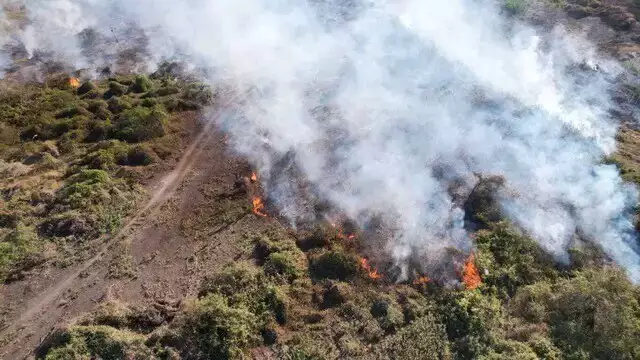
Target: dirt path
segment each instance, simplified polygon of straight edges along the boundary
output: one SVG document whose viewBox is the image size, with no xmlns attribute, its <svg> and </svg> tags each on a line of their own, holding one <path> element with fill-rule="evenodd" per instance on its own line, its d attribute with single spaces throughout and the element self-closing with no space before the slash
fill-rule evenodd
<svg viewBox="0 0 640 360">
<path fill-rule="evenodd" d="M 4 340 L 0 355 L 2 359 L 26 359 L 49 332 L 57 325 L 93 308 L 103 299 L 115 297 L 127 302 L 149 302 L 164 298 L 179 299 L 195 292 L 200 277 L 220 266 L 244 255 L 243 239 L 239 230 L 255 227 L 266 226 L 263 219 L 241 214 L 236 221 L 222 231 L 217 227 L 210 227 L 216 214 L 211 210 L 222 194 L 232 192 L 236 175 L 249 170 L 244 160 L 228 155 L 224 135 L 215 129 L 211 121 L 196 137 L 172 171 L 163 178 L 152 192 L 149 200 L 123 227 L 118 234 L 108 238 L 94 257 L 69 269 L 51 269 L 49 274 L 42 274 L 31 282 L 10 284 L 1 289 L 2 299 L 18 299 L 18 306 L 6 316 L 8 326 L 0 332 L 0 339 Z M 109 276 L 109 266 L 122 256 L 120 244 L 127 244 L 134 276 L 115 280 Z M 223 116 L 226 106 L 216 115 Z"/>
</svg>

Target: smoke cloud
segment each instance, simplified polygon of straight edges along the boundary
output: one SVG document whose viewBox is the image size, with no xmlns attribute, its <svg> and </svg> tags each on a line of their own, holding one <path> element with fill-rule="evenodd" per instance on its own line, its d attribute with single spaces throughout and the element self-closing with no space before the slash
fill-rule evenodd
<svg viewBox="0 0 640 360">
<path fill-rule="evenodd" d="M 235 149 L 249 158 L 265 176 L 268 193 L 293 223 L 310 216 L 311 209 L 300 200 L 297 180 L 283 175 L 271 182 L 268 175 L 282 170 L 283 158 L 290 162 L 318 195 L 365 228 L 374 217 L 383 217 L 395 230 L 386 250 L 401 268 L 415 251 L 429 261 L 451 245 L 466 252 L 474 246 L 463 227 L 464 211 L 449 191 L 453 182 L 471 190 L 480 174 L 502 175 L 508 185 L 498 196 L 504 213 L 561 261 L 567 261 L 567 249 L 578 234 L 598 244 L 623 267 L 634 281 L 640 282 L 640 251 L 631 216 L 637 201 L 636 188 L 623 183 L 615 166 L 602 164 L 603 157 L 614 151 L 618 123 L 609 115 L 612 105 L 609 93 L 621 68 L 614 62 L 599 57 L 587 40 L 561 26 L 538 31 L 506 16 L 495 1 L 452 0 L 444 2 L 409 0 L 395 1 L 373 0 L 216 0 L 110 0 L 49 0 L 28 2 L 28 15 L 33 21 L 19 33 L 27 50 L 46 48 L 75 66 L 94 66 L 113 61 L 113 48 L 125 46 L 131 37 L 124 29 L 132 24 L 143 33 L 150 66 L 163 59 L 180 59 L 209 72 L 209 82 L 231 84 L 242 96 L 235 109 L 220 120 L 220 126 L 231 134 Z M 87 27 L 95 30 L 99 51 L 87 52 L 78 34 Z M 3 36 L 2 45 L 12 41 Z"/>
</svg>

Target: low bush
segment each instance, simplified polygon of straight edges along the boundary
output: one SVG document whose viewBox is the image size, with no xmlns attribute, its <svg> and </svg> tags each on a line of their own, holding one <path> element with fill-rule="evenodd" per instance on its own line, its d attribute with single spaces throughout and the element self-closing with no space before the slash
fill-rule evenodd
<svg viewBox="0 0 640 360">
<path fill-rule="evenodd" d="M 270 276 L 281 278 L 290 282 L 298 278 L 301 274 L 301 269 L 299 268 L 300 258 L 299 254 L 294 252 L 277 252 L 269 255 L 263 267 L 266 274 Z"/>
<path fill-rule="evenodd" d="M 135 93 L 143 93 L 147 92 L 151 90 L 153 86 L 153 83 L 147 76 L 143 75 L 137 75 L 134 80 L 134 82 L 131 86 L 130 89 Z"/>
<path fill-rule="evenodd" d="M 60 337 L 57 344 L 54 344 L 55 348 L 47 353 L 45 360 L 60 360 L 97 358 L 107 360 L 119 360 L 123 359 L 138 360 L 145 360 L 155 358 L 153 351 L 145 345 L 145 336 L 128 331 L 115 329 L 107 326 L 74 326 L 64 332 Z"/>
<path fill-rule="evenodd" d="M 151 108 L 136 107 L 132 109 L 124 111 L 118 118 L 111 129 L 109 135 L 112 138 L 133 143 L 149 140 L 154 138 L 161 137 L 165 135 L 164 125 L 168 118 L 167 114 L 157 107 Z"/>
<path fill-rule="evenodd" d="M 210 294 L 188 305 L 178 322 L 177 326 L 184 342 L 181 348 L 183 355 L 190 359 L 234 359 L 243 357 L 244 350 L 260 344 L 261 338 L 259 325 L 259 319 L 250 311 L 242 307 L 233 307 L 229 305 L 224 297 L 218 294 Z"/>
<path fill-rule="evenodd" d="M 353 255 L 338 251 L 329 251 L 312 260 L 310 268 L 311 276 L 317 279 L 331 279 L 345 281 L 354 278 L 358 272 L 358 259 Z"/>
<path fill-rule="evenodd" d="M 56 202 L 67 205 L 73 209 L 85 209 L 98 204 L 104 204 L 110 200 L 109 190 L 113 187 L 113 183 L 108 173 L 102 170 L 83 170 L 68 179 L 64 186 L 60 189 L 56 195 Z"/>
<path fill-rule="evenodd" d="M 429 360 L 452 359 L 451 353 L 444 328 L 437 320 L 434 316 L 429 314 L 418 319 L 411 324 L 401 329 L 393 335 L 387 337 L 374 347 L 374 359 L 420 359 Z"/>
<path fill-rule="evenodd" d="M 41 244 L 39 239 L 33 228 L 18 223 L 16 227 L 0 241 L 0 283 L 4 283 L 8 278 L 19 277 L 21 272 L 25 271 L 40 263 L 43 259 L 41 252 L 40 254 Z"/>
<path fill-rule="evenodd" d="M 87 81 L 83 83 L 76 91 L 78 95 L 83 95 L 93 90 L 97 89 L 97 87 L 94 83 L 90 81 Z"/>
</svg>

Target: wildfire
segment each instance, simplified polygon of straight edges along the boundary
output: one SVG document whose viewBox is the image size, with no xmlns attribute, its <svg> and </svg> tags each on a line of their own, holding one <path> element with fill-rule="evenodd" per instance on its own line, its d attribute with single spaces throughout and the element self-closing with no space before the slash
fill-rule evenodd
<svg viewBox="0 0 640 360">
<path fill-rule="evenodd" d="M 253 171 L 250 177 L 251 182 L 257 182 L 258 178 L 256 173 L 254 172 Z"/>
<path fill-rule="evenodd" d="M 345 234 L 343 229 L 339 229 L 338 237 L 341 239 L 351 240 L 355 238 L 357 236 L 354 234 Z"/>
<path fill-rule="evenodd" d="M 346 234 L 343 228 L 335 224 L 335 223 L 331 221 L 329 222 L 332 227 L 338 229 L 338 233 L 337 236 L 339 239 L 346 240 L 352 240 L 356 238 L 356 234 Z"/>
<path fill-rule="evenodd" d="M 361 263 L 361 267 L 367 272 L 370 279 L 374 280 L 378 280 L 382 278 L 382 275 L 374 268 L 369 264 L 368 259 L 364 258 L 361 258 L 360 263 Z"/>
<path fill-rule="evenodd" d="M 417 285 L 416 286 L 420 285 L 424 285 L 431 281 L 430 278 L 425 275 L 426 276 L 421 276 L 417 278 L 413 281 L 413 285 Z"/>
<path fill-rule="evenodd" d="M 463 281 L 465 285 L 466 289 L 472 290 L 477 288 L 481 283 L 481 278 L 478 270 L 475 265 L 475 258 L 472 252 L 465 262 L 462 274 Z"/>
<path fill-rule="evenodd" d="M 80 83 L 79 79 L 74 77 L 70 77 L 68 81 L 69 85 L 73 88 L 77 88 L 80 87 Z"/>
<path fill-rule="evenodd" d="M 252 202 L 253 204 L 253 213 L 260 216 L 265 217 L 267 217 L 267 214 L 263 212 L 265 206 L 264 203 L 260 197 L 255 197 Z"/>
</svg>

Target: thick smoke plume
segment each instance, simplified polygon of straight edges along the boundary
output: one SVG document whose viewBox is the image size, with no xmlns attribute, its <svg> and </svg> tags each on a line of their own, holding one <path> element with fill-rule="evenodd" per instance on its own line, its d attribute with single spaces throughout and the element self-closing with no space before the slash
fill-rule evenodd
<svg viewBox="0 0 640 360">
<path fill-rule="evenodd" d="M 27 12 L 33 23 L 23 26 L 19 36 L 29 52 L 46 47 L 74 66 L 96 66 L 112 62 L 114 46 L 129 46 L 126 30 L 133 24 L 144 36 L 149 63 L 172 57 L 206 70 L 212 83 L 232 85 L 240 96 L 235 110 L 222 119 L 220 125 L 231 134 L 236 150 L 249 157 L 266 180 L 287 163 L 312 185 L 314 192 L 363 227 L 379 217 L 396 230 L 386 245 L 396 264 L 402 267 L 413 253 L 419 253 L 428 262 L 451 245 L 466 252 L 474 246 L 463 227 L 464 210 L 452 191 L 452 184 L 471 190 L 480 174 L 501 175 L 507 183 L 498 196 L 503 212 L 562 262 L 577 235 L 595 242 L 626 269 L 631 278 L 640 282 L 640 255 L 630 212 L 636 203 L 636 190 L 622 181 L 615 166 L 602 164 L 603 157 L 614 151 L 617 123 L 610 115 L 610 89 L 620 67 L 598 57 L 587 41 L 559 27 L 539 31 L 508 18 L 494 1 L 344 0 L 137 0 L 28 1 Z M 313 213 L 300 199 L 297 179 L 281 176 L 266 184 L 271 197 L 294 223 Z M 102 44 L 88 52 L 79 32 L 91 27 L 91 40 Z M 2 38 L 6 45 L 19 40 Z"/>
</svg>

